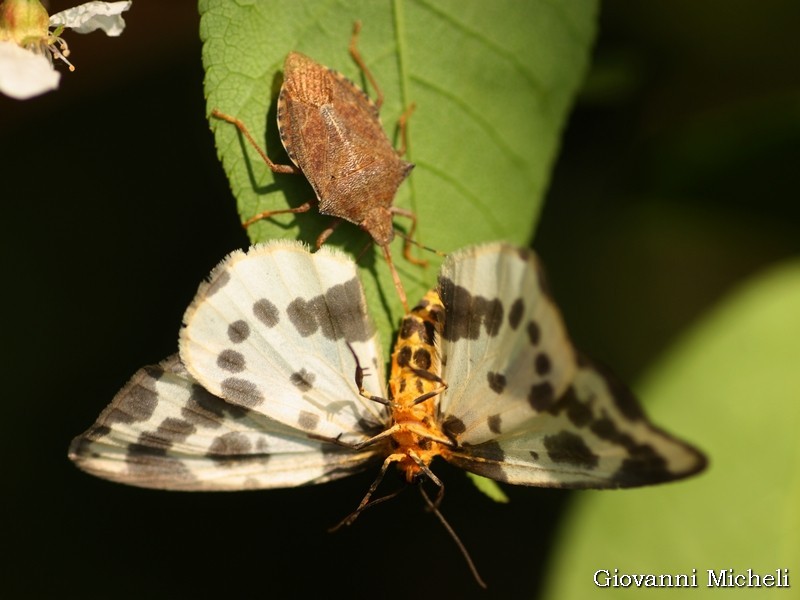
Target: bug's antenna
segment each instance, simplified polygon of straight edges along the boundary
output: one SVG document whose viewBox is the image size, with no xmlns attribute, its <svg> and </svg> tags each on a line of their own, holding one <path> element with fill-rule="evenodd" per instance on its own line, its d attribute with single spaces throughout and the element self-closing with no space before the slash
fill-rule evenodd
<svg viewBox="0 0 800 600">
<path fill-rule="evenodd" d="M 438 509 L 436 505 L 428 496 L 420 483 L 419 488 L 420 492 L 430 511 L 436 516 L 454 541 L 464 557 L 470 570 L 478 585 L 484 589 L 488 589 L 488 587 L 481 577 L 465 546 L 452 527 L 446 520 Z"/>
<path fill-rule="evenodd" d="M 446 257 L 447 253 L 441 251 L 431 247 L 425 245 L 417 241 L 401 230 L 396 228 L 394 230 L 396 234 L 402 238 L 407 244 L 411 244 L 422 249 L 433 253 L 441 257 Z"/>
</svg>

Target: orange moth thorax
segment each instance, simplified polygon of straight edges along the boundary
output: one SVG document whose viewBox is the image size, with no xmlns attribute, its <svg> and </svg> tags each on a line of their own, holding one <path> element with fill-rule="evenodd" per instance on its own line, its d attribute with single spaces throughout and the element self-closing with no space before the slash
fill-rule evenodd
<svg viewBox="0 0 800 600">
<path fill-rule="evenodd" d="M 448 445 L 449 441 L 437 424 L 437 405 L 439 395 L 446 387 L 441 379 L 441 362 L 436 342 L 443 328 L 444 308 L 436 290 L 431 290 L 423 298 L 402 320 L 391 362 L 391 373 L 389 382 L 394 433 L 392 437 L 395 445 L 394 458 L 401 470 L 405 472 L 407 480 L 411 481 L 421 472 L 421 464 L 427 466 L 435 456 L 442 453 L 442 444 Z"/>
</svg>

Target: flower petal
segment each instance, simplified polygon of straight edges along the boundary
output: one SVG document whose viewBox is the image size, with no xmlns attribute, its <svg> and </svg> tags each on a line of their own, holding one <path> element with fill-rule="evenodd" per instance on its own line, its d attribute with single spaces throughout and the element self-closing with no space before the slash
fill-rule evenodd
<svg viewBox="0 0 800 600">
<path fill-rule="evenodd" d="M 108 2 L 92 1 L 52 15 L 49 21 L 51 27 L 62 25 L 78 33 L 88 33 L 100 28 L 109 36 L 119 36 L 125 28 L 125 23 L 121 13 L 129 9 L 132 3 L 130 0 L 115 2 Z"/>
<path fill-rule="evenodd" d="M 11 42 L 0 42 L 0 92 L 10 97 L 20 100 L 27 99 L 55 89 L 59 86 L 60 74 L 53 67 L 47 58 L 24 49 Z"/>
</svg>

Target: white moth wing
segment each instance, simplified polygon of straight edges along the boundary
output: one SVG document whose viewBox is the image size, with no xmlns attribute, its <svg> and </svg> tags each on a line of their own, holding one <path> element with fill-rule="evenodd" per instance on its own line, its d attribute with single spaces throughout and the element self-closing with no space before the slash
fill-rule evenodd
<svg viewBox="0 0 800 600">
<path fill-rule="evenodd" d="M 361 442 L 380 430 L 389 419 L 384 405 L 360 397 L 355 380 L 356 360 L 369 371 L 363 382 L 367 392 L 385 399 L 383 371 L 376 331 L 368 317 L 363 290 L 357 275 L 354 261 L 342 253 L 324 248 L 312 254 L 301 243 L 280 241 L 253 246 L 247 252 L 237 251 L 228 256 L 211 274 L 208 282 L 201 285 L 196 297 L 186 313 L 180 340 L 180 356 L 189 371 L 207 390 L 233 404 L 245 407 L 311 436 L 351 443 Z"/>
<path fill-rule="evenodd" d="M 583 360 L 570 386 L 548 410 L 487 442 L 473 446 L 466 445 L 449 453 L 448 460 L 469 471 L 501 481 L 514 484 L 572 488 L 611 488 L 640 486 L 684 478 L 701 471 L 706 465 L 705 456 L 690 445 L 673 437 L 649 422 L 638 402 L 629 390 L 604 369 Z"/>
<path fill-rule="evenodd" d="M 445 430 L 460 443 L 479 444 L 516 428 L 547 409 L 567 388 L 575 376 L 577 361 L 559 312 L 547 290 L 542 271 L 533 252 L 504 244 L 496 243 L 472 247 L 452 254 L 445 261 L 439 274 L 439 293 L 445 308 L 444 326 L 441 337 L 442 377 L 448 386 L 440 401 L 440 419 Z"/>
<path fill-rule="evenodd" d="M 193 491 L 221 491 L 283 487 L 322 482 L 342 477 L 367 466 L 375 456 L 370 452 L 353 452 L 323 441 L 311 440 L 302 432 L 273 421 L 258 413 L 230 404 L 208 392 L 188 374 L 175 355 L 158 365 L 140 369 L 99 416 L 95 424 L 71 443 L 69 456 L 83 471 L 109 480 L 147 488 Z"/>
</svg>

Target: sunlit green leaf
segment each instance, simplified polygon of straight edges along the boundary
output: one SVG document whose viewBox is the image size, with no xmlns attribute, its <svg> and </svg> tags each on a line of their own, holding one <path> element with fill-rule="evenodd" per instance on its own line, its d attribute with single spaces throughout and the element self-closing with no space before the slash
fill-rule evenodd
<svg viewBox="0 0 800 600">
<path fill-rule="evenodd" d="M 275 162 L 289 163 L 276 131 L 275 103 L 286 53 L 295 49 L 344 74 L 374 95 L 346 51 L 355 19 L 364 22 L 359 49 L 386 95 L 381 120 L 393 140 L 397 119 L 412 102 L 417 107 L 409 123 L 409 159 L 417 165 L 409 180 L 401 186 L 395 204 L 418 213 L 418 241 L 443 252 L 485 240 L 504 239 L 526 245 L 531 239 L 567 112 L 586 68 L 594 30 L 596 2 L 583 0 L 470 2 L 397 0 L 393 2 L 316 0 L 312 2 L 202 0 L 200 6 L 209 113 L 213 107 L 242 119 Z M 299 176 L 273 174 L 230 124 L 212 120 L 217 146 L 243 219 L 263 210 L 296 206 L 313 198 L 311 187 Z M 371 310 L 380 330 L 385 350 L 389 349 L 402 310 L 381 255 L 371 250 L 359 260 Z M 312 243 L 331 220 L 315 213 L 279 216 L 249 228 L 252 241 L 296 237 Z M 412 305 L 434 282 L 440 258 L 430 253 L 422 253 L 432 263 L 425 270 L 403 260 L 396 241 L 393 254 Z M 354 225 L 339 227 L 328 242 L 359 255 L 371 239 Z"/>
</svg>

